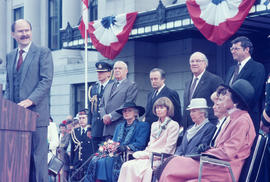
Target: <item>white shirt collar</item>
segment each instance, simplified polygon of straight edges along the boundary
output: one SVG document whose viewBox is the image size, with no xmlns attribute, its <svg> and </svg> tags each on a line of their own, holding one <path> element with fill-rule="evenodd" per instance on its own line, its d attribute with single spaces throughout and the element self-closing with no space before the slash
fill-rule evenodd
<svg viewBox="0 0 270 182">
<path fill-rule="evenodd" d="M 205 69 L 201 74 L 196 77 L 195 76 L 193 73 L 193 80 L 196 78 L 198 78 L 197 84 L 198 82 L 201 78 L 205 71 Z"/>
<path fill-rule="evenodd" d="M 239 68 L 239 72 L 237 73 L 241 73 L 240 72 L 245 65 L 251 58 L 249 55 L 248 57 L 241 61 L 240 64 L 241 64 Z"/>
<path fill-rule="evenodd" d="M 100 86 L 103 85 L 104 89 L 110 80 L 109 78 L 107 81 L 102 84 L 100 82 Z"/>
<path fill-rule="evenodd" d="M 155 95 L 158 95 L 165 86 L 165 84 L 164 84 L 157 90 L 157 94 Z"/>
<path fill-rule="evenodd" d="M 32 43 L 31 41 L 26 47 L 22 49 L 24 51 L 24 53 L 28 53 L 29 50 Z M 19 47 L 18 50 L 18 51 L 21 50 Z"/>
</svg>

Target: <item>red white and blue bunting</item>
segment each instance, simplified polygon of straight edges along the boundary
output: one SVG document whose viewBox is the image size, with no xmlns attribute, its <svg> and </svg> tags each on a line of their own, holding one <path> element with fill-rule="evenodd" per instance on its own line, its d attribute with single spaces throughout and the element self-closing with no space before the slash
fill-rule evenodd
<svg viewBox="0 0 270 182">
<path fill-rule="evenodd" d="M 81 5 L 82 3 L 82 16 L 79 27 L 77 28 L 81 31 L 80 32 L 83 39 L 87 39 L 88 35 L 87 37 L 87 32 L 85 30 L 85 29 L 88 30 L 88 0 L 82 0 Z M 84 34 L 86 33 L 86 35 Z"/>
<path fill-rule="evenodd" d="M 89 27 L 88 32 L 90 36 L 92 43 L 97 50 L 105 57 L 112 60 L 113 59 L 118 55 L 128 40 L 129 35 L 131 31 L 135 20 L 138 13 L 136 12 L 132 12 L 134 13 L 120 14 L 122 15 L 104 17 L 100 20 L 95 21 L 89 23 Z"/>
<path fill-rule="evenodd" d="M 219 45 L 223 44 L 229 38 L 239 29 L 250 10 L 255 1 L 256 0 L 186 0 L 187 7 L 190 15 L 195 25 L 202 34 L 210 41 L 214 42 Z"/>
</svg>

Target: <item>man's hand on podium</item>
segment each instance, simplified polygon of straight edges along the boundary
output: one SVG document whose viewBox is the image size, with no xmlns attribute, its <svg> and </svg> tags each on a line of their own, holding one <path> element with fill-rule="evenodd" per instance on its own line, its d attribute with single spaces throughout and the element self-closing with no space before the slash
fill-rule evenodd
<svg viewBox="0 0 270 182">
<path fill-rule="evenodd" d="M 33 103 L 30 99 L 26 99 L 18 103 L 18 105 L 23 107 L 26 108 L 31 107 L 29 106 L 33 105 Z"/>
</svg>

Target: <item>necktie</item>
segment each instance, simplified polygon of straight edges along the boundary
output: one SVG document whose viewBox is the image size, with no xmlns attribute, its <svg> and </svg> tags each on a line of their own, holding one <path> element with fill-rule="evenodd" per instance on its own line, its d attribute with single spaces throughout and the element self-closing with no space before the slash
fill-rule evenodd
<svg viewBox="0 0 270 182">
<path fill-rule="evenodd" d="M 23 56 L 22 56 L 24 52 L 24 50 L 20 50 L 19 53 L 19 57 L 16 69 L 18 71 L 20 69 L 21 65 L 23 62 Z"/>
<path fill-rule="evenodd" d="M 189 100 L 191 100 L 194 93 L 196 84 L 198 80 L 198 78 L 196 77 L 193 82 L 190 88 Z"/>
<path fill-rule="evenodd" d="M 86 134 L 85 133 L 85 129 L 82 129 L 82 135 Z"/>
<path fill-rule="evenodd" d="M 119 81 L 115 81 L 117 82 L 114 82 L 111 92 L 111 94 L 114 93 L 119 84 Z"/>
<path fill-rule="evenodd" d="M 241 63 L 238 63 L 235 68 L 235 69 L 232 80 L 231 79 L 231 84 L 233 84 L 236 80 L 238 76 L 239 72 L 239 70 Z"/>
<path fill-rule="evenodd" d="M 104 86 L 102 84 L 101 87 L 100 94 L 99 94 L 100 96 L 101 98 L 104 92 Z"/>
<path fill-rule="evenodd" d="M 154 94 L 153 94 L 152 98 L 155 98 L 157 96 L 158 90 L 155 90 Z"/>
</svg>

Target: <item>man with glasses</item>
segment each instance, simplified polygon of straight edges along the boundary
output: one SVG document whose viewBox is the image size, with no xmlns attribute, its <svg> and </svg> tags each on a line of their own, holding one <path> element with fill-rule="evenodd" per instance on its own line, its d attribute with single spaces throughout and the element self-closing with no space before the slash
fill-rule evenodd
<svg viewBox="0 0 270 182">
<path fill-rule="evenodd" d="M 190 100 L 194 98 L 205 98 L 209 107 L 213 107 L 213 103 L 210 98 L 211 94 L 215 91 L 220 84 L 223 83 L 222 79 L 218 76 L 211 73 L 207 71 L 206 70 L 208 64 L 208 60 L 207 58 L 203 53 L 199 52 L 196 52 L 191 55 L 189 60 L 190 68 L 190 69 L 192 73 L 192 77 L 187 81 L 185 85 L 184 96 L 184 106 L 183 121 L 182 125 L 184 126 L 185 130 L 191 125 L 193 124 L 188 110 L 186 110 L 188 105 L 190 104 Z M 213 113 L 213 108 L 209 109 L 209 120 L 214 124 L 216 124 L 217 120 Z"/>
<path fill-rule="evenodd" d="M 230 68 L 226 75 L 225 84 L 230 85 L 231 85 L 238 79 L 244 79 L 250 82 L 253 87 L 254 87 L 255 91 L 255 97 L 253 105 L 252 103 L 253 108 L 249 108 L 251 109 L 250 114 L 252 118 L 256 132 L 260 131 L 259 130 L 260 114 L 262 111 L 262 104 L 263 92 L 265 77 L 265 71 L 264 67 L 261 63 L 254 61 L 251 57 L 251 55 L 253 51 L 253 47 L 252 43 L 247 37 L 241 36 L 235 39 L 231 42 L 232 44 L 230 50 L 234 60 L 236 61 L 236 64 L 231 67 Z"/>
</svg>

